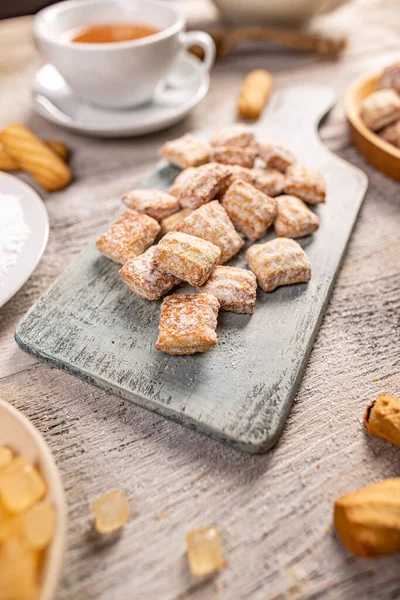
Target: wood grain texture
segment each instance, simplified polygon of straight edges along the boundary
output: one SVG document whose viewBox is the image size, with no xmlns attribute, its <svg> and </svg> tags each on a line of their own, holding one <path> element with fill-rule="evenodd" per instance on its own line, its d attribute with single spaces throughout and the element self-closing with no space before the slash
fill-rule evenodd
<svg viewBox="0 0 400 600">
<path fill-rule="evenodd" d="M 156 148 L 164 141 L 189 129 L 216 128 L 232 121 L 242 76 L 251 68 L 264 67 L 275 74 L 275 89 L 306 80 L 333 85 L 340 96 L 354 78 L 376 70 L 398 58 L 400 23 L 396 34 L 397 1 L 386 22 L 381 1 L 369 0 L 346 8 L 344 25 L 358 23 L 350 37 L 350 49 L 339 64 L 283 53 L 238 52 L 223 61 L 214 69 L 210 94 L 185 122 L 168 131 L 133 141 L 99 141 L 71 135 L 32 115 L 29 106 L 30 81 L 39 62 L 31 42 L 30 19 L 0 24 L 0 113 L 2 122 L 23 120 L 44 138 L 61 139 L 73 150 L 72 161 L 75 182 L 64 191 L 44 197 L 51 221 L 50 243 L 40 265 L 28 283 L 0 312 L 0 393 L 28 416 L 46 437 L 63 476 L 69 504 L 69 549 L 60 600 L 250 600 L 353 600 L 383 600 L 399 598 L 398 555 L 374 561 L 354 558 L 341 546 L 331 529 L 333 500 L 341 494 L 385 477 L 399 476 L 399 450 L 382 441 L 365 436 L 361 421 L 366 403 L 384 391 L 400 395 L 399 356 L 399 185 L 368 165 L 350 144 L 345 117 L 340 104 L 332 111 L 320 130 L 322 139 L 333 151 L 367 172 L 371 183 L 294 405 L 278 444 L 266 456 L 243 455 L 32 359 L 18 349 L 13 339 L 15 327 L 24 313 L 76 256 L 99 227 L 111 219 L 123 190 L 143 180 L 146 172 L 154 168 Z M 187 530 L 213 522 L 219 529 L 228 566 L 215 580 L 202 584 L 192 580 L 187 569 L 184 540 Z M 95 497 L 116 486 L 125 489 L 135 515 L 115 543 L 100 543 L 92 533 L 89 506 Z"/>
<path fill-rule="evenodd" d="M 327 203 L 316 209 L 321 219 L 321 225 L 317 233 L 300 241 L 312 264 L 312 280 L 307 284 L 283 287 L 268 295 L 259 290 L 255 314 L 250 317 L 231 313 L 219 313 L 218 343 L 214 350 L 197 356 L 172 357 L 155 351 L 161 302 L 149 302 L 134 295 L 119 278 L 119 267 L 100 255 L 92 241 L 76 262 L 43 296 L 18 326 L 15 339 L 23 350 L 63 370 L 216 439 L 227 442 L 237 449 L 252 453 L 266 452 L 277 441 L 292 404 L 357 215 L 367 187 L 367 179 L 364 174 L 331 154 L 321 143 L 315 133 L 320 120 L 335 103 L 335 94 L 330 87 L 313 84 L 289 87 L 273 95 L 264 118 L 253 127 L 258 139 L 270 138 L 281 142 L 293 152 L 300 163 L 320 170 L 325 177 L 327 188 Z M 145 187 L 168 190 L 179 170 L 163 163 L 145 183 Z M 229 264 L 246 267 L 244 248 Z M 272 231 L 258 241 L 263 242 L 276 236 Z"/>
</svg>

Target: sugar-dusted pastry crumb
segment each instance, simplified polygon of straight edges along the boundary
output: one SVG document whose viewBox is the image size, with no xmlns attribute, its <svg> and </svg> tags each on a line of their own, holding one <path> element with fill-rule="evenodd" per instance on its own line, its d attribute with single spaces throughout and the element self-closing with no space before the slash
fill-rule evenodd
<svg viewBox="0 0 400 600">
<path fill-rule="evenodd" d="M 95 501 L 92 506 L 92 509 L 95 516 L 95 529 L 102 534 L 108 534 L 113 533 L 122 528 L 127 523 L 129 516 L 129 506 L 125 494 L 120 490 L 113 490 L 102 496 Z"/>
<path fill-rule="evenodd" d="M 232 124 L 220 130 L 211 140 L 211 145 L 221 147 L 225 146 L 240 147 L 242 148 L 256 145 L 256 142 L 254 134 L 252 130 L 248 125 L 242 124 Z"/>
<path fill-rule="evenodd" d="M 251 171 L 253 179 L 250 183 L 257 189 L 269 196 L 274 197 L 279 195 L 283 192 L 285 183 L 285 176 L 279 170 L 267 168 L 253 168 Z"/>
<path fill-rule="evenodd" d="M 270 168 L 276 169 L 282 172 L 286 172 L 287 168 L 296 162 L 295 155 L 286 148 L 280 144 L 273 142 L 266 141 L 262 142 L 259 142 L 259 158 L 264 161 L 265 165 Z"/>
<path fill-rule="evenodd" d="M 169 292 L 174 286 L 179 284 L 180 280 L 172 275 L 162 272 L 154 266 L 153 261 L 156 246 L 151 246 L 147 251 L 137 257 L 128 259 L 120 270 L 120 275 L 122 279 L 131 290 L 140 297 L 150 300 L 155 300 L 159 299 Z"/>
<path fill-rule="evenodd" d="M 178 198 L 182 208 L 186 208 L 195 209 L 212 200 L 225 191 L 227 186 L 231 171 L 228 166 L 213 162 L 197 168 L 195 172 L 182 187 L 181 191 Z"/>
<path fill-rule="evenodd" d="M 247 251 L 246 256 L 249 266 L 256 276 L 260 287 L 266 292 L 271 292 L 280 286 L 304 282 L 308 282 L 311 278 L 311 264 L 306 254 L 300 245 L 296 241 L 286 238 L 278 238 L 262 244 L 256 244 L 250 247 Z"/>
<path fill-rule="evenodd" d="M 208 143 L 198 139 L 194 136 L 190 134 L 186 134 L 180 138 L 167 142 L 161 147 L 159 154 L 173 164 L 183 169 L 190 167 L 195 167 L 208 162 L 209 158 L 210 147 Z"/>
<path fill-rule="evenodd" d="M 244 314 L 253 314 L 255 308 L 257 287 L 257 281 L 255 275 L 250 271 L 245 269 L 226 266 L 218 266 L 204 285 L 198 289 L 200 293 L 208 293 L 214 295 L 218 300 L 220 304 L 220 310 Z"/>
<path fill-rule="evenodd" d="M 274 223 L 275 231 L 279 237 L 294 238 L 298 238 L 310 235 L 318 229 L 320 221 L 318 215 L 311 211 L 304 202 L 295 196 L 287 195 L 283 195 L 276 198 L 278 209 L 278 213 Z"/>
<path fill-rule="evenodd" d="M 368 96 L 362 101 L 360 109 L 360 116 L 366 125 L 368 127 L 374 131 L 378 131 L 384 127 L 400 119 L 400 96 L 394 89 L 382 89 L 374 92 Z"/>
<path fill-rule="evenodd" d="M 158 222 L 150 216 L 131 210 L 127 210 L 120 216 L 96 242 L 97 248 L 101 252 L 108 258 L 118 263 L 123 264 L 130 258 L 142 254 L 155 240 L 161 228 Z"/>
<path fill-rule="evenodd" d="M 207 240 L 217 246 L 221 249 L 221 256 L 219 261 L 221 264 L 231 259 L 242 247 L 244 242 L 235 229 L 226 211 L 220 203 L 216 200 L 202 206 L 193 212 L 179 224 L 178 231 Z"/>
<path fill-rule="evenodd" d="M 325 180 L 321 173 L 315 169 L 297 165 L 292 165 L 287 169 L 284 188 L 285 194 L 293 195 L 310 204 L 317 204 L 325 202 L 326 194 Z"/>
<path fill-rule="evenodd" d="M 155 346 L 157 350 L 174 355 L 184 355 L 204 352 L 217 344 L 216 328 L 219 303 L 215 296 L 205 293 L 199 294 L 175 294 L 164 299 L 161 308 L 158 339 Z"/>
<path fill-rule="evenodd" d="M 174 196 L 168 193 L 154 189 L 135 189 L 125 193 L 122 198 L 124 203 L 129 208 L 148 215 L 159 221 L 178 211 L 180 207 L 178 199 Z"/>
<path fill-rule="evenodd" d="M 255 241 L 260 238 L 275 219 L 277 208 L 276 201 L 251 185 L 238 179 L 229 188 L 223 197 L 222 204 L 237 230 L 244 234 L 251 241 Z"/>
<path fill-rule="evenodd" d="M 180 232 L 170 232 L 163 237 L 155 248 L 153 259 L 153 264 L 161 271 L 169 274 L 189 283 L 194 286 L 202 285 L 208 278 L 220 260 L 221 252 L 220 248 L 210 242 L 200 238 Z"/>
<path fill-rule="evenodd" d="M 212 148 L 210 155 L 211 161 L 228 165 L 235 165 L 247 168 L 252 168 L 258 152 L 255 148 L 249 147 L 242 148 L 231 146 L 218 146 Z"/>
<path fill-rule="evenodd" d="M 191 209 L 186 208 L 181 210 L 166 218 L 161 221 L 161 230 L 162 236 L 169 232 L 177 230 L 180 223 L 193 212 Z"/>
</svg>

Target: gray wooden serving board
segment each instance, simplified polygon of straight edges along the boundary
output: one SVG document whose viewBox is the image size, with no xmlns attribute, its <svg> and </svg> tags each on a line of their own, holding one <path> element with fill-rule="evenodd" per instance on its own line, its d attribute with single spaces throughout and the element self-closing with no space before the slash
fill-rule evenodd
<svg viewBox="0 0 400 600">
<path fill-rule="evenodd" d="M 118 277 L 118 266 L 97 253 L 94 239 L 73 264 L 49 289 L 29 311 L 17 328 L 16 341 L 23 350 L 63 370 L 142 406 L 247 452 L 257 453 L 266 451 L 277 441 L 291 406 L 367 187 L 367 178 L 362 172 L 335 156 L 322 145 L 317 134 L 318 123 L 334 104 L 335 95 L 329 87 L 307 84 L 288 88 L 273 95 L 264 118 L 253 127 L 258 136 L 281 141 L 295 153 L 300 163 L 320 169 L 327 181 L 327 203 L 315 208 L 321 219 L 320 229 L 315 234 L 300 241 L 312 262 L 313 276 L 309 283 L 279 288 L 269 295 L 259 290 L 254 316 L 219 313 L 218 345 L 208 353 L 189 356 L 171 356 L 157 352 L 154 347 L 157 336 L 160 302 L 151 302 L 137 298 Z M 176 169 L 162 162 L 143 187 L 167 188 L 178 173 Z M 244 251 L 229 264 L 245 266 Z M 275 236 L 270 231 L 260 242 Z"/>
</svg>

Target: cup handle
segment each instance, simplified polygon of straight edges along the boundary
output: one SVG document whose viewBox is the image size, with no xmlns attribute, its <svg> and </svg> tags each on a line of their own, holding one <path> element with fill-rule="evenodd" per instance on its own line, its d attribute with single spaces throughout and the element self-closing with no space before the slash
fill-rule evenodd
<svg viewBox="0 0 400 600">
<path fill-rule="evenodd" d="M 216 49 L 215 44 L 212 38 L 208 33 L 201 31 L 192 31 L 188 32 L 182 32 L 180 42 L 183 49 L 189 48 L 192 46 L 200 46 L 204 52 L 204 58 L 202 63 L 202 67 L 205 72 L 209 72 L 214 64 L 216 55 Z"/>
</svg>

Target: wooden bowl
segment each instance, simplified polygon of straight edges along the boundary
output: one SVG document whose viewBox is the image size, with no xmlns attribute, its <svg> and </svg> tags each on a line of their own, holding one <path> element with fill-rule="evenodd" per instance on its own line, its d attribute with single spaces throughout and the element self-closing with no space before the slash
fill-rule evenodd
<svg viewBox="0 0 400 600">
<path fill-rule="evenodd" d="M 394 179 L 400 182 L 400 149 L 389 143 L 384 140 L 375 133 L 366 127 L 359 115 L 361 102 L 369 95 L 377 89 L 382 72 L 364 77 L 351 84 L 347 90 L 345 97 L 345 107 L 346 115 L 350 125 L 351 135 L 355 145 L 368 161 L 377 168 Z"/>
<path fill-rule="evenodd" d="M 6 401 L 0 400 L 0 444 L 11 448 L 14 453 L 22 456 L 37 466 L 47 484 L 47 494 L 46 499 L 52 503 L 56 512 L 56 529 L 54 537 L 46 553 L 42 573 L 40 600 L 55 600 L 62 570 L 66 548 L 67 512 L 65 498 L 61 478 L 47 444 L 32 423 L 17 410 Z"/>
</svg>

